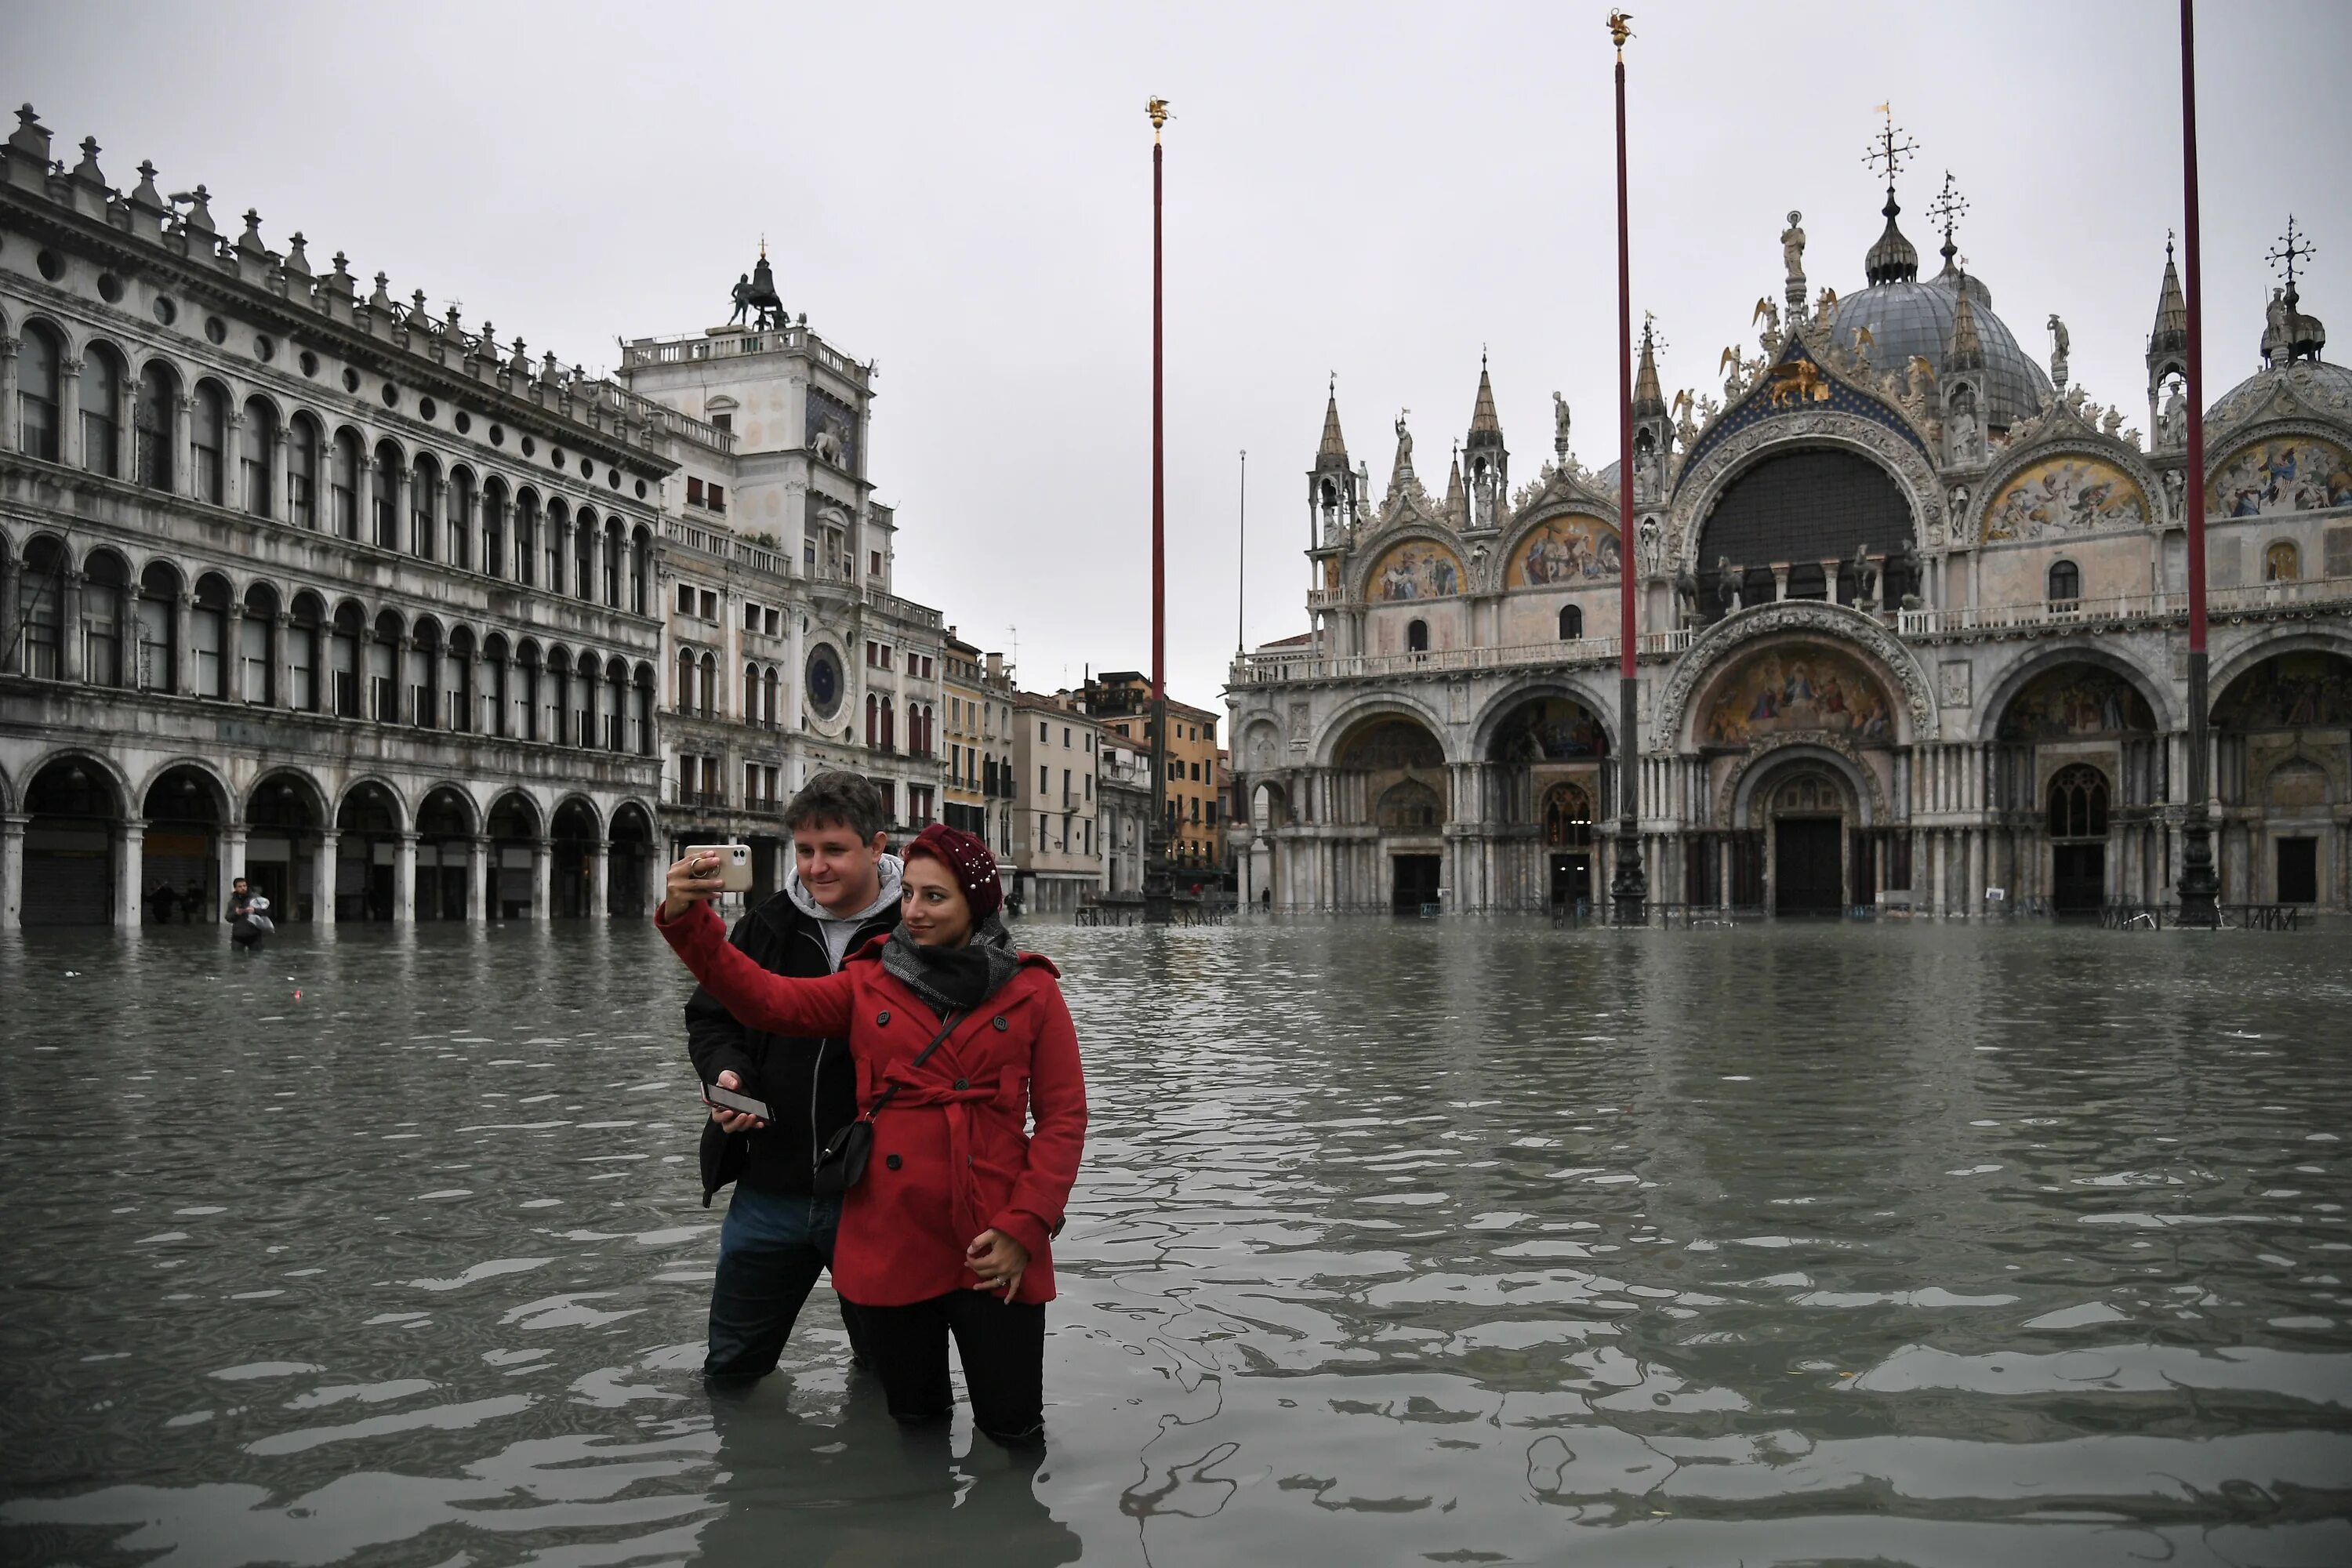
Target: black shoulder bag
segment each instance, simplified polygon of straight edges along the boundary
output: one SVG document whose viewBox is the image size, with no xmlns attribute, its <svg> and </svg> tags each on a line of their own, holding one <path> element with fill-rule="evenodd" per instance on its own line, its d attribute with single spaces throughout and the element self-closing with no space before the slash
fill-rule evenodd
<svg viewBox="0 0 2352 1568">
<path fill-rule="evenodd" d="M 872 1108 L 838 1130 L 817 1155 L 813 1173 L 812 1192 L 818 1195 L 842 1195 L 862 1180 L 869 1160 L 874 1142 L 876 1118 L 895 1096 L 899 1085 L 894 1082 L 884 1089 Z M 920 1068 L 945 1041 L 961 1020 L 962 1013 L 951 1013 L 939 1033 L 913 1060 L 909 1068 Z"/>
</svg>

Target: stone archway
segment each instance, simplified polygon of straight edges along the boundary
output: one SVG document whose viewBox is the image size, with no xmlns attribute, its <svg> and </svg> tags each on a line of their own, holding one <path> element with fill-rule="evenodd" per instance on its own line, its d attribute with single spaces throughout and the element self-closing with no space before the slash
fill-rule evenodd
<svg viewBox="0 0 2352 1568">
<path fill-rule="evenodd" d="M 2222 818 L 2217 846 L 2225 900 L 2346 907 L 2352 902 L 2352 831 L 2344 825 L 2345 805 L 2352 797 L 2352 659 L 2340 651 L 2307 647 L 2280 650 L 2246 666 L 2223 688 L 2213 706 L 2217 794 Z"/>
<path fill-rule="evenodd" d="M 1854 904 L 1867 901 L 1871 877 L 1863 838 L 1864 802 L 1847 773 L 1811 750 L 1792 749 L 1759 768 L 1744 794 L 1743 842 L 1759 861 L 1753 871 L 1761 880 L 1760 901 L 1777 917 L 1835 917 Z"/>
<path fill-rule="evenodd" d="M 1328 784 L 1335 837 L 1326 874 L 1330 880 L 1326 900 L 1330 908 L 1420 912 L 1425 906 L 1444 902 L 1445 826 L 1453 809 L 1451 781 L 1442 743 L 1434 731 L 1418 720 L 1389 710 L 1366 715 L 1338 738 Z"/>
</svg>

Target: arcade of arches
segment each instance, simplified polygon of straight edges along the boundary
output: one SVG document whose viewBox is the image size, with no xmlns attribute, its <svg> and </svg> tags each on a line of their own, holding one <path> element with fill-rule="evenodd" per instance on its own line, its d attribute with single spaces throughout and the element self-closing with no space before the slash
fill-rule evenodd
<svg viewBox="0 0 2352 1568">
<path fill-rule="evenodd" d="M 1669 754 L 1643 758 L 1643 847 L 1653 902 L 1839 916 L 1861 905 L 1966 916 L 1997 907 L 2066 914 L 2167 900 L 2179 875 L 2185 737 L 2158 715 L 2157 685 L 2110 652 L 2061 647 L 2017 660 L 1995 690 L 1982 735 L 1916 735 L 1907 679 L 1865 644 L 1813 630 L 1748 638 L 1689 686 Z M 1373 911 L 1538 910 L 1607 903 L 1619 777 L 1602 703 L 1565 688 L 1526 687 L 1449 722 L 1394 710 L 1338 724 L 1326 765 L 1261 769 L 1252 777 L 1253 880 L 1281 908 Z M 2352 653 L 2313 647 L 2251 659 L 2216 684 L 2214 792 L 2225 901 L 2344 906 L 2352 868 Z"/>
<path fill-rule="evenodd" d="M 300 768 L 272 769 L 236 795 L 209 768 L 189 762 L 163 767 L 135 797 L 105 758 L 70 752 L 47 759 L 7 803 L 5 874 L 25 927 L 212 921 L 223 918 L 231 882 L 240 875 L 271 900 L 273 919 L 285 922 L 520 920 L 646 915 L 653 907 L 659 868 L 650 810 L 635 799 L 606 805 L 572 794 L 550 809 L 518 787 L 499 791 L 482 810 L 474 791 L 452 783 L 429 788 L 411 811 L 386 782 L 362 778 L 333 796 Z"/>
</svg>

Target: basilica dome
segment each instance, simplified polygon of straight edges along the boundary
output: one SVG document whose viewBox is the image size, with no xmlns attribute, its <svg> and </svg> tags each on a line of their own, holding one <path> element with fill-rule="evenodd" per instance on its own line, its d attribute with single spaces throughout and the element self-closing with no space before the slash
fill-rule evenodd
<svg viewBox="0 0 2352 1568">
<path fill-rule="evenodd" d="M 2220 396 L 2210 407 L 2206 416 L 2209 426 L 2219 427 L 2237 422 L 2266 399 L 2273 388 L 2284 382 L 2305 405 L 2340 415 L 2352 414 L 2352 366 L 2305 359 L 2286 366 L 2259 371 Z"/>
<path fill-rule="evenodd" d="M 1914 355 L 1923 358 L 1940 374 L 1951 337 L 1963 275 L 1948 264 L 1945 272 L 1923 283 L 1912 276 L 1890 276 L 1837 301 L 1832 329 L 1840 344 L 1852 349 L 1861 328 L 1870 329 L 1869 363 L 1876 372 L 1901 371 Z M 1985 362 L 1985 397 L 1988 424 L 1998 430 L 2041 411 L 2053 394 L 2052 384 L 2042 366 L 2022 350 L 2011 330 L 1990 309 L 1990 296 L 1979 279 L 1965 278 Z"/>
</svg>

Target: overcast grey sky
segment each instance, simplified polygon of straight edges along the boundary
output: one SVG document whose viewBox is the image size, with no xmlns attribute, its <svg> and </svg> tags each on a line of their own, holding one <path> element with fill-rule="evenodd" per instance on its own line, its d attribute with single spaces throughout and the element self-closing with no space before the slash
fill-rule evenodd
<svg viewBox="0 0 2352 1568">
<path fill-rule="evenodd" d="M 1250 452 L 1249 641 L 1304 628 L 1304 490 L 1331 371 L 1352 450 L 1385 485 L 1399 407 L 1409 407 L 1424 476 L 1466 427 L 1484 343 L 1519 480 L 1549 455 L 1553 388 L 1572 403 L 1579 456 L 1597 468 L 1614 454 L 1612 177 L 1607 4 L 1009 5 L 865 4 L 61 5 L 0 0 L 11 100 L 33 100 L 65 148 L 92 134 L 117 184 L 152 157 L 168 191 L 206 182 L 221 225 L 256 205 L 273 247 L 299 227 L 318 261 L 342 248 L 354 265 L 594 369 L 613 363 L 614 338 L 695 330 L 725 319 L 728 289 L 766 232 L 784 301 L 835 344 L 880 362 L 871 473 L 899 514 L 898 584 L 987 647 L 1019 646 L 1024 684 L 1039 689 L 1149 659 L 1149 93 L 1168 96 L 1168 406 L 1171 692 L 1213 703 L 1235 638 L 1237 452 Z M 2177 10 L 2160 0 L 1781 6 L 1637 0 L 1629 57 L 1633 296 L 1667 335 L 1664 384 L 1721 391 L 1717 359 L 1780 283 L 1784 213 L 1803 209 L 1812 285 L 1857 289 L 1883 195 L 1861 160 L 1885 100 L 1920 148 L 1901 189 L 1906 233 L 1935 267 L 1927 204 L 1948 167 L 1971 204 L 1958 243 L 2028 351 L 2046 354 L 2051 311 L 2070 325 L 2074 377 L 2145 426 L 2143 346 L 2180 195 Z M 2199 16 L 2210 395 L 2254 368 L 2270 248 L 2292 209 L 2320 246 L 2304 302 L 2352 342 L 2352 107 L 2336 79 L 2352 56 L 2352 5 L 2207 3 Z"/>
</svg>

